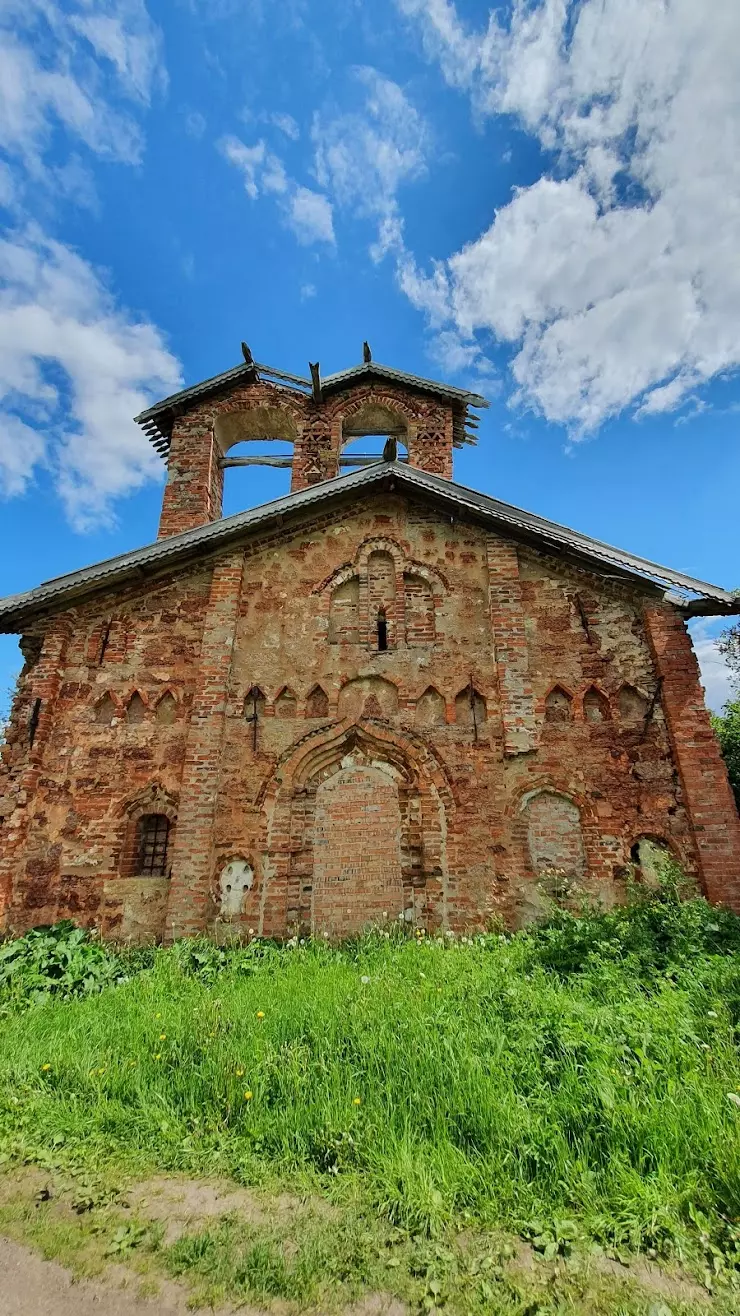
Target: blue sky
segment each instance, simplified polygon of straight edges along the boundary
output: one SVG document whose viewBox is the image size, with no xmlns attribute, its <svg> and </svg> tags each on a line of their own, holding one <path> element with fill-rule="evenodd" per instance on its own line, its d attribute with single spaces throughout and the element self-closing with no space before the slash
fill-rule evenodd
<svg viewBox="0 0 740 1316">
<path fill-rule="evenodd" d="M 366 337 L 378 361 L 476 388 L 490 397 L 477 448 L 457 455 L 457 480 L 720 585 L 740 586 L 737 522 L 740 331 L 740 10 L 734 0 L 716 0 L 709 11 L 690 0 L 519 0 L 492 8 L 466 0 L 320 0 L 181 0 L 3 0 L 0 26 L 0 593 L 8 593 L 155 538 L 163 470 L 130 418 L 151 400 L 238 363 L 244 337 L 258 360 L 301 373 L 316 359 L 325 374 L 358 361 Z M 288 472 L 230 472 L 225 509 L 233 512 L 285 491 Z M 721 706 L 728 686 L 714 643 L 717 625 L 699 625 L 695 637 L 712 705 Z M 0 691 L 9 687 L 18 664 L 16 641 L 0 636 Z"/>
</svg>

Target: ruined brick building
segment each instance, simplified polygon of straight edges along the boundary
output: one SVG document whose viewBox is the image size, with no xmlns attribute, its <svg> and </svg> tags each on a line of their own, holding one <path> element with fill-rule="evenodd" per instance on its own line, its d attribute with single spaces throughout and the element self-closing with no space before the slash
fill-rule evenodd
<svg viewBox="0 0 740 1316">
<path fill-rule="evenodd" d="M 685 619 L 735 610 L 729 594 L 457 485 L 452 480 L 454 450 L 472 439 L 470 409 L 484 405 L 482 397 L 372 363 L 308 381 L 257 365 L 246 363 L 163 401 L 138 418 L 169 466 L 158 541 L 0 602 L 0 629 L 19 634 L 25 660 L 0 766 L 0 911 L 6 928 L 19 929 L 69 916 L 117 937 L 172 936 L 225 929 L 279 936 L 298 928 L 342 934 L 370 922 L 403 917 L 417 925 L 466 927 L 500 915 L 514 925 L 535 913 L 549 881 L 578 887 L 608 903 L 620 899 L 629 866 L 664 846 L 697 878 L 708 896 L 740 910 L 740 825 L 706 710 Z M 235 446 L 266 438 L 292 443 L 292 492 L 276 501 L 224 519 L 221 512 L 224 468 L 251 459 L 233 456 Z M 384 459 L 347 456 L 347 444 L 363 434 L 391 436 Z"/>
</svg>

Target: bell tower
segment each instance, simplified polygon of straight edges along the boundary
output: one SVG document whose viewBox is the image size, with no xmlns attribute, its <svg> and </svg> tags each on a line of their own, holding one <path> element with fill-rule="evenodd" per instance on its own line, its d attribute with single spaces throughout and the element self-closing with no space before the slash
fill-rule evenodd
<svg viewBox="0 0 740 1316">
<path fill-rule="evenodd" d="M 219 519 L 222 515 L 224 472 L 234 466 L 266 465 L 291 468 L 291 493 L 339 476 L 345 471 L 383 461 L 399 460 L 443 478 L 452 479 L 453 449 L 475 443 L 477 423 L 469 410 L 489 405 L 477 394 L 374 363 L 366 343 L 363 364 L 322 378 L 318 363 L 310 365 L 310 378 L 300 377 L 254 362 L 246 345 L 242 344 L 245 363 L 164 400 L 136 417 L 169 468 L 158 537 L 174 535 Z M 236 444 L 273 440 L 292 443 L 291 456 L 228 455 Z M 344 452 L 347 445 L 364 436 L 386 438 L 382 455 Z"/>
</svg>

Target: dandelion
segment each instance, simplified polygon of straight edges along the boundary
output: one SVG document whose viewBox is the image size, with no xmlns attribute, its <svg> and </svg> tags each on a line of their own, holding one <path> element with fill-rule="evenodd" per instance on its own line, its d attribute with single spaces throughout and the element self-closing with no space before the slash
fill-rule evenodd
<svg viewBox="0 0 740 1316">
<path fill-rule="evenodd" d="M 353 1105 L 358 1107 L 361 1103 L 361 1098 L 356 1096 L 353 1100 Z"/>
<path fill-rule="evenodd" d="M 51 1069 L 51 1065 L 52 1064 L 46 1063 L 41 1066 L 42 1073 L 43 1072 L 47 1072 Z"/>
<path fill-rule="evenodd" d="M 253 1094 L 251 1090 L 246 1090 L 244 1093 L 244 1101 L 251 1101 L 253 1097 Z"/>
<path fill-rule="evenodd" d="M 740 1107 L 740 1096 L 733 1092 L 730 1092 L 725 1095 L 727 1095 L 727 1099 L 735 1105 Z"/>
<path fill-rule="evenodd" d="M 162 1018 L 162 1014 L 161 1013 L 157 1013 L 155 1016 L 155 1019 L 158 1020 Z"/>
<path fill-rule="evenodd" d="M 159 1036 L 159 1040 L 163 1042 L 166 1038 L 166 1034 L 162 1032 Z"/>
<path fill-rule="evenodd" d="M 716 1019 L 718 1016 L 716 1011 L 710 1010 L 707 1015 L 708 1018 Z"/>
<path fill-rule="evenodd" d="M 237 1068 L 235 1072 L 237 1077 L 241 1077 L 244 1075 L 245 1071 L 243 1068 Z"/>
<path fill-rule="evenodd" d="M 264 1019 L 265 1015 L 263 1011 L 257 1011 L 256 1013 L 256 1017 L 261 1020 Z"/>
<path fill-rule="evenodd" d="M 361 979 L 361 983 L 366 985 L 370 983 L 370 977 L 367 975 L 362 975 Z"/>
<path fill-rule="evenodd" d="M 159 1053 L 155 1053 L 154 1056 L 155 1061 L 157 1061 L 161 1060 L 163 1054 Z"/>
</svg>

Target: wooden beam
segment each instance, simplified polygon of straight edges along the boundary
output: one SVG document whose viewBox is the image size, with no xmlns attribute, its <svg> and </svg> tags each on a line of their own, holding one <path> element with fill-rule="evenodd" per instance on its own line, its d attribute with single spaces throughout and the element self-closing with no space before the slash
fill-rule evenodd
<svg viewBox="0 0 740 1316">
<path fill-rule="evenodd" d="M 312 395 L 315 403 L 320 404 L 322 400 L 322 394 L 320 376 L 320 366 L 318 362 L 309 364 L 312 382 Z"/>
</svg>

